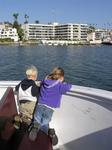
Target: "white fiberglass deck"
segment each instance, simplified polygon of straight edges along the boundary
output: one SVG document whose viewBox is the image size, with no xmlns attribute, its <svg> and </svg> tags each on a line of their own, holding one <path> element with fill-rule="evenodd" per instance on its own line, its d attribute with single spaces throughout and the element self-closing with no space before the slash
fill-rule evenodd
<svg viewBox="0 0 112 150">
<path fill-rule="evenodd" d="M 60 150 L 112 150 L 112 92 L 96 89 L 85 87 L 77 86 L 73 86 L 72 91 L 63 96 L 61 106 L 61 108 L 56 110 L 54 114 L 53 118 L 50 124 L 50 126 L 55 128 L 57 134 L 59 139 L 59 144 L 53 149 Z M 4 92 L 6 87 L 9 86 L 13 86 L 13 87 L 19 82 L 0 82 L 0 89 L 2 94 Z"/>
</svg>

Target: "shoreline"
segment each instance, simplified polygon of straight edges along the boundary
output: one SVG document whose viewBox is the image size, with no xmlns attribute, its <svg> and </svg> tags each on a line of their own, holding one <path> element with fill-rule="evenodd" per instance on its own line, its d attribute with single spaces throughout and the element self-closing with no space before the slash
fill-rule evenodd
<svg viewBox="0 0 112 150">
<path fill-rule="evenodd" d="M 59 42 L 60 43 L 56 42 L 50 42 L 52 41 L 43 43 L 41 42 L 33 42 L 29 41 L 25 42 L 19 41 L 21 42 L 0 42 L 0 46 L 5 45 L 14 45 L 23 46 L 27 45 L 25 46 L 30 45 L 47 45 L 51 46 L 49 45 L 54 46 L 61 46 L 74 45 L 99 45 L 104 43 L 98 43 L 96 42 L 97 43 L 93 42 L 76 42 L 72 43 L 74 42 L 69 42 L 69 41 L 64 43 L 63 41 L 63 43 Z"/>
<path fill-rule="evenodd" d="M 19 45 L 17 46 L 27 45 L 38 44 L 40 43 L 34 42 L 0 42 L 0 45 Z"/>
</svg>

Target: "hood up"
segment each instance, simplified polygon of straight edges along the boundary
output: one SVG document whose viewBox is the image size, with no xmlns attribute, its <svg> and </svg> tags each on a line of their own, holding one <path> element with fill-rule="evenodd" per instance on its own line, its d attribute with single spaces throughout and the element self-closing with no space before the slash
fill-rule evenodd
<svg viewBox="0 0 112 150">
<path fill-rule="evenodd" d="M 25 79 L 21 82 L 21 86 L 23 90 L 25 90 L 29 88 L 30 86 L 34 85 L 34 81 L 30 79 L 31 80 L 27 79 Z"/>
</svg>

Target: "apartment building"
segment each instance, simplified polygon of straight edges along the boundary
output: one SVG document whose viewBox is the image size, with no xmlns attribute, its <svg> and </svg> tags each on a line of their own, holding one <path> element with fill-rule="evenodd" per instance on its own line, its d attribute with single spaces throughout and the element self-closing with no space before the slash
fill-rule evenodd
<svg viewBox="0 0 112 150">
<path fill-rule="evenodd" d="M 96 43 L 98 42 L 101 43 L 103 38 L 106 37 L 107 37 L 108 32 L 106 30 L 102 29 L 96 29 L 94 32 L 88 33 L 88 41 L 91 41 L 92 43 L 92 41 Z"/>
<path fill-rule="evenodd" d="M 25 39 L 28 40 L 32 40 L 30 39 L 37 40 L 49 40 L 54 38 L 54 26 L 53 25 L 39 24 L 24 24 L 23 26 L 22 24 L 23 31 L 24 29 Z"/>
<path fill-rule="evenodd" d="M 72 34 L 71 28 L 71 24 L 63 24 L 59 25 L 56 25 L 55 28 L 55 39 L 58 40 L 72 40 L 71 34 Z"/>
<path fill-rule="evenodd" d="M 72 40 L 70 41 L 78 40 L 82 40 L 87 41 L 87 33 L 88 25 L 86 24 L 71 24 L 73 23 L 63 24 L 54 23 L 52 24 L 26 24 L 22 25 L 22 27 L 24 31 L 25 35 L 25 39 L 27 40 L 31 39 L 44 40 Z"/>
<path fill-rule="evenodd" d="M 99 40 L 103 39 L 103 37 L 107 32 L 103 29 L 96 29 L 95 32 L 95 40 Z"/>
<path fill-rule="evenodd" d="M 55 38 L 61 40 L 72 40 L 70 41 L 74 40 L 72 41 L 77 40 L 83 40 L 87 41 L 87 31 L 88 27 L 87 24 L 63 24 L 55 26 Z"/>
<path fill-rule="evenodd" d="M 19 40 L 17 32 L 17 29 L 10 27 L 8 27 L 4 24 L 0 24 L 0 38 L 3 39 L 9 38 L 14 40 L 15 42 Z"/>
</svg>

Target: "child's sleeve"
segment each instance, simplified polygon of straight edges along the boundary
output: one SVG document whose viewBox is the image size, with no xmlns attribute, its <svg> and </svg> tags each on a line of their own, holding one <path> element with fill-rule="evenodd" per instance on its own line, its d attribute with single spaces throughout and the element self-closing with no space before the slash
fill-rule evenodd
<svg viewBox="0 0 112 150">
<path fill-rule="evenodd" d="M 34 96 L 38 97 L 39 96 L 40 88 L 40 87 L 35 84 L 32 86 L 31 93 L 32 91 L 32 96 L 33 96 L 36 97 Z"/>
<path fill-rule="evenodd" d="M 72 86 L 71 84 L 67 83 L 62 83 L 60 86 L 60 93 L 63 94 L 69 91 L 70 91 L 70 90 Z"/>
<path fill-rule="evenodd" d="M 20 85 L 20 82 L 15 88 L 16 93 L 19 89 Z"/>
</svg>

